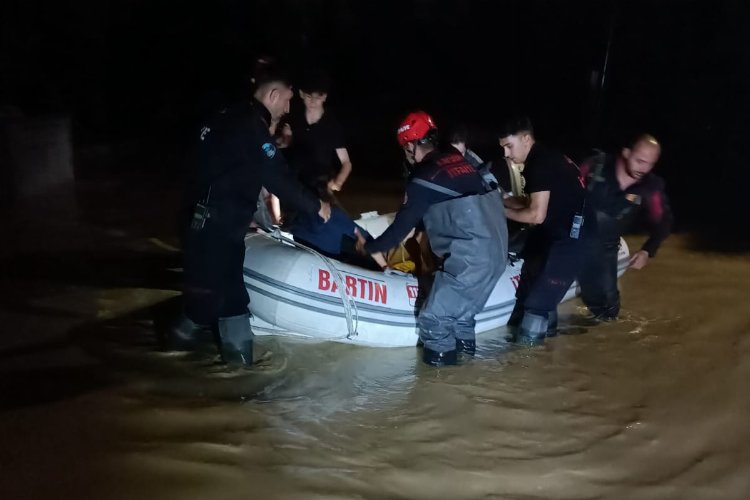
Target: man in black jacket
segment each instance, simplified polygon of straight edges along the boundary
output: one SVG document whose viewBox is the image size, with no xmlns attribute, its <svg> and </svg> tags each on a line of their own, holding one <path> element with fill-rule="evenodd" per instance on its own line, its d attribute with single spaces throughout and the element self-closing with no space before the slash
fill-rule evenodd
<svg viewBox="0 0 750 500">
<path fill-rule="evenodd" d="M 257 206 L 261 186 L 304 212 L 318 215 L 326 222 L 330 216 L 330 205 L 317 199 L 300 185 L 290 173 L 283 155 L 277 150 L 268 128 L 288 112 L 292 89 L 284 73 L 271 64 L 255 77 L 253 102 L 242 102 L 223 109 L 201 128 L 195 153 L 195 170 L 190 195 L 193 207 L 191 224 L 185 237 L 184 260 L 185 278 L 184 313 L 170 330 L 167 340 L 167 349 L 182 350 L 194 348 L 196 332 L 201 324 L 215 327 L 222 357 L 226 363 L 250 365 L 253 361 L 253 335 L 250 327 L 248 307 L 249 299 L 243 280 L 244 238 Z"/>
<path fill-rule="evenodd" d="M 595 317 L 605 321 L 617 319 L 620 308 L 620 298 L 617 283 L 617 259 L 620 237 L 639 212 L 645 212 L 650 231 L 649 237 L 642 247 L 631 256 L 629 267 L 633 269 L 642 269 L 656 253 L 661 244 L 671 232 L 672 214 L 664 189 L 664 181 L 651 172 L 660 157 L 661 146 L 652 135 L 640 135 L 617 156 L 600 153 L 583 162 L 582 169 L 588 177 L 588 202 L 595 211 L 598 229 L 596 237 L 591 239 L 587 248 L 585 263 L 578 277 L 582 299 Z"/>
</svg>

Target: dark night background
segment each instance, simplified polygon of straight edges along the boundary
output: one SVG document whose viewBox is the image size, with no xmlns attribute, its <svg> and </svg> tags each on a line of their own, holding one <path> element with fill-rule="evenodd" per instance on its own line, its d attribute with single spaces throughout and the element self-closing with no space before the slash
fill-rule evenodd
<svg viewBox="0 0 750 500">
<path fill-rule="evenodd" d="M 595 146 L 614 148 L 633 132 L 650 131 L 662 140 L 665 149 L 657 172 L 665 177 L 680 229 L 720 228 L 733 239 L 746 230 L 750 212 L 744 196 L 749 183 L 750 29 L 743 0 L 688 1 L 501 1 L 218 0 L 210 2 L 179 2 L 163 0 L 71 1 L 16 0 L 3 2 L 0 14 L 0 108 L 3 115 L 72 115 L 78 179 L 106 178 L 135 172 L 179 179 L 181 151 L 202 116 L 223 101 L 238 94 L 256 55 L 275 53 L 297 67 L 312 61 L 327 68 L 336 81 L 328 104 L 346 127 L 356 177 L 398 179 L 401 159 L 393 134 L 400 116 L 415 108 L 425 108 L 443 125 L 458 119 L 471 124 L 476 150 L 488 157 L 500 155 L 491 131 L 510 111 L 527 111 L 535 121 L 538 140 L 560 147 L 574 157 Z M 604 87 L 599 88 L 609 39 L 611 43 Z"/>
</svg>

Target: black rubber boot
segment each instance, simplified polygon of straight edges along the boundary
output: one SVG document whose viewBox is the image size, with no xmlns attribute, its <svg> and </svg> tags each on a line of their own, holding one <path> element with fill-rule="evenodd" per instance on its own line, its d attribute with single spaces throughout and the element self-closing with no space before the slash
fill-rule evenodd
<svg viewBox="0 0 750 500">
<path fill-rule="evenodd" d="M 475 356 L 476 347 L 476 343 L 475 339 L 462 339 L 456 338 L 456 349 L 458 353 L 462 352 L 471 356 Z"/>
<path fill-rule="evenodd" d="M 592 315 L 592 319 L 598 322 L 606 322 L 617 321 L 620 308 L 619 302 L 617 305 L 606 307 L 589 307 L 589 311 L 590 311 Z"/>
<path fill-rule="evenodd" d="M 197 348 L 199 344 L 198 333 L 202 330 L 203 326 L 194 322 L 183 313 L 181 313 L 168 328 L 165 334 L 163 348 L 167 351 L 189 351 Z"/>
<path fill-rule="evenodd" d="M 423 350 L 423 360 L 426 364 L 438 367 L 457 364 L 457 351 L 453 350 L 444 352 L 437 352 L 425 347 Z"/>
<path fill-rule="evenodd" d="M 219 318 L 218 325 L 218 330 L 220 342 L 220 352 L 223 361 L 228 364 L 250 366 L 253 364 L 253 335 L 249 321 L 249 313 L 237 316 Z"/>
<path fill-rule="evenodd" d="M 520 344 L 529 345 L 537 345 L 543 343 L 547 333 L 548 325 L 548 320 L 547 315 L 543 316 L 526 312 L 516 335 L 516 342 Z"/>
<path fill-rule="evenodd" d="M 598 322 L 613 322 L 618 320 L 618 315 L 607 312 L 603 312 L 596 315 L 594 315 L 593 319 Z"/>
</svg>

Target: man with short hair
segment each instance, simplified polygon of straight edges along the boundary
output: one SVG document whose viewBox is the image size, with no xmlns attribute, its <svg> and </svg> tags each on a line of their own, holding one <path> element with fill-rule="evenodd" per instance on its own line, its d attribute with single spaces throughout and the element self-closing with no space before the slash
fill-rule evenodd
<svg viewBox="0 0 750 500">
<path fill-rule="evenodd" d="M 576 165 L 562 154 L 547 148 L 535 140 L 532 123 L 526 116 L 507 121 L 499 134 L 499 144 L 503 148 L 505 157 L 515 163 L 524 165 L 525 190 L 529 198 L 508 197 L 504 200 L 507 218 L 520 223 L 532 224 L 522 254 L 524 261 L 516 297 L 517 302 L 508 325 L 519 326 L 516 338 L 521 343 L 541 343 L 545 337 L 556 333 L 557 317 L 557 306 L 563 298 L 577 275 L 583 252 L 582 242 L 584 235 L 592 229 L 585 213 L 585 190 Z"/>
<path fill-rule="evenodd" d="M 304 184 L 314 187 L 321 180 L 325 180 L 332 192 L 340 191 L 351 173 L 352 165 L 346 145 L 345 135 L 339 122 L 325 106 L 330 91 L 331 81 L 327 74 L 319 69 L 310 69 L 304 74 L 300 83 L 299 95 L 305 107 L 299 111 L 293 109 L 281 131 L 281 145 L 289 148 L 284 151 L 289 157 L 291 165 Z"/>
<path fill-rule="evenodd" d="M 617 259 L 620 237 L 639 212 L 646 212 L 650 236 L 640 249 L 631 256 L 629 268 L 642 269 L 656 253 L 661 244 L 671 232 L 672 214 L 664 188 L 664 180 L 651 172 L 661 155 L 661 145 L 652 135 L 641 134 L 627 147 L 623 148 L 618 156 L 599 154 L 585 161 L 581 168 L 588 176 L 589 203 L 595 212 L 597 221 L 597 235 L 589 241 L 585 262 L 578 277 L 582 299 L 595 318 L 606 321 L 617 319 L 620 309 L 620 298 L 617 282 Z"/>
<path fill-rule="evenodd" d="M 270 125 L 288 112 L 292 90 L 285 73 L 276 66 L 268 65 L 255 76 L 253 102 L 241 102 L 223 109 L 202 127 L 196 144 L 194 174 L 190 196 L 193 206 L 191 224 L 185 239 L 184 260 L 185 277 L 184 312 L 168 333 L 165 346 L 171 350 L 186 350 L 194 347 L 200 325 L 210 325 L 215 328 L 222 358 L 227 363 L 249 365 L 253 363 L 253 334 L 250 327 L 248 307 L 249 299 L 243 280 L 243 265 L 245 253 L 244 237 L 255 212 L 261 185 L 306 213 L 316 214 L 326 221 L 330 216 L 330 206 L 306 191 L 292 176 L 283 157 L 277 150 L 269 131 Z"/>
<path fill-rule="evenodd" d="M 458 123 L 453 125 L 449 130 L 448 139 L 449 144 L 460 152 L 468 163 L 475 167 L 487 184 L 494 189 L 500 187 L 499 182 L 493 171 L 493 165 L 491 161 L 487 162 L 483 161 L 480 156 L 468 147 L 468 140 L 469 134 L 468 127 L 462 123 Z"/>
<path fill-rule="evenodd" d="M 393 222 L 380 237 L 366 243 L 361 238 L 359 247 L 371 254 L 385 251 L 396 246 L 417 226 L 423 223 L 433 251 L 443 261 L 440 269 L 435 273 L 433 286 L 419 312 L 417 320 L 420 338 L 424 345 L 423 362 L 436 366 L 456 364 L 458 351 L 472 356 L 475 351 L 475 316 L 484 306 L 506 266 L 507 256 L 507 227 L 500 193 L 487 185 L 477 171 L 453 148 L 444 152 L 437 149 L 437 128 L 431 117 L 422 110 L 408 115 L 397 130 L 397 138 L 411 169 L 403 204 Z"/>
</svg>

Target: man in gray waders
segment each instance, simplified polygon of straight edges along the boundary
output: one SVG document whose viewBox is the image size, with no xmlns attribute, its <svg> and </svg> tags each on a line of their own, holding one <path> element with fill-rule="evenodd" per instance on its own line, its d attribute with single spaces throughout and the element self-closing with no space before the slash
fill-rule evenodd
<svg viewBox="0 0 750 500">
<path fill-rule="evenodd" d="M 214 327 L 222 359 L 229 364 L 251 365 L 253 361 L 253 335 L 249 322 L 248 295 L 243 278 L 243 265 L 245 254 L 244 238 L 257 207 L 261 186 L 307 213 L 316 214 L 325 222 L 330 216 L 330 205 L 317 199 L 300 185 L 291 174 L 282 155 L 277 151 L 269 131 L 269 126 L 288 112 L 292 89 L 284 73 L 277 68 L 268 66 L 255 78 L 254 99 L 250 102 L 241 102 L 221 110 L 200 130 L 194 155 L 195 171 L 190 195 L 192 220 L 184 240 L 184 264 L 185 272 L 184 311 L 168 331 L 165 348 L 169 350 L 190 350 L 197 344 L 196 335 L 202 324 Z"/>
<path fill-rule="evenodd" d="M 381 236 L 369 242 L 360 241 L 360 248 L 370 254 L 385 251 L 398 245 L 412 229 L 423 223 L 433 251 L 442 261 L 441 267 L 436 273 L 433 285 L 417 319 L 420 338 L 424 345 L 423 358 L 425 363 L 436 366 L 456 364 L 458 351 L 472 356 L 475 351 L 475 316 L 484 306 L 489 296 L 506 267 L 507 255 L 507 225 L 500 193 L 486 185 L 477 170 L 468 163 L 457 150 L 438 151 L 437 145 L 437 129 L 433 120 L 427 113 L 420 111 L 408 115 L 397 130 L 397 138 L 411 167 L 403 205 L 397 213 L 394 221 Z"/>
</svg>

